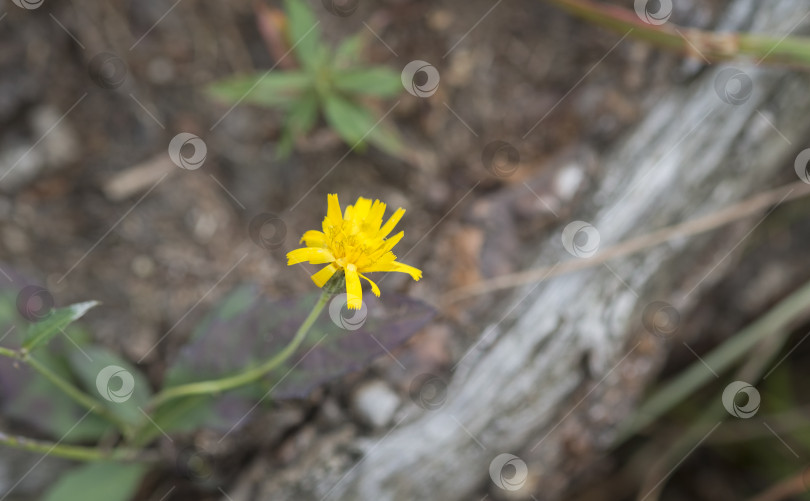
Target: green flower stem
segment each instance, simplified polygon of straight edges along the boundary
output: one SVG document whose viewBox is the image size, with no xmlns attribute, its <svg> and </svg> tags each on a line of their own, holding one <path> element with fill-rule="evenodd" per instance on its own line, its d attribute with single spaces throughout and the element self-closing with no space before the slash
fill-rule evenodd
<svg viewBox="0 0 810 501">
<path fill-rule="evenodd" d="M 118 448 L 110 450 L 103 450 L 98 448 L 70 445 L 30 439 L 23 437 L 10 435 L 0 432 L 0 444 L 15 448 L 48 455 L 83 461 L 99 461 L 103 460 L 149 462 L 157 461 L 157 455 L 136 449 Z"/>
<path fill-rule="evenodd" d="M 0 347 L 0 355 L 20 361 L 28 365 L 60 389 L 68 396 L 85 408 L 93 412 L 116 425 L 123 434 L 128 434 L 130 430 L 129 426 L 118 418 L 96 400 L 91 397 L 66 380 L 33 357 L 29 352 L 22 350 L 18 351 Z"/>
<path fill-rule="evenodd" d="M 632 10 L 588 0 L 545 0 L 566 11 L 589 22 L 633 38 L 649 42 L 666 49 L 677 51 L 714 62 L 744 57 L 751 57 L 761 62 L 806 67 L 810 66 L 810 37 L 775 37 L 757 34 L 733 32 L 715 32 L 677 26 L 669 22 L 659 25 L 652 25 L 641 20 Z"/>
<path fill-rule="evenodd" d="M 166 388 L 155 396 L 150 403 L 149 409 L 154 409 L 168 401 L 187 396 L 206 394 L 215 394 L 249 384 L 256 381 L 285 362 L 298 349 L 333 293 L 325 289 L 321 296 L 288 345 L 274 356 L 259 366 L 234 375 L 218 379 L 187 384 Z"/>
</svg>

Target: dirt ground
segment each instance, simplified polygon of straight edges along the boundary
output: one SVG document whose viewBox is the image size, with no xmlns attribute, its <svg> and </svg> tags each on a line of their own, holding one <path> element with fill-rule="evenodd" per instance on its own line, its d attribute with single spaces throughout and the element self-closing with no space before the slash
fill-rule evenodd
<svg viewBox="0 0 810 501">
<path fill-rule="evenodd" d="M 700 65 L 618 37 L 574 19 L 539 0 L 522 0 L 494 7 L 492 2 L 396 0 L 363 4 L 349 17 L 332 16 L 317 2 L 312 2 L 329 40 L 371 30 L 368 60 L 399 70 L 412 59 L 431 62 L 442 75 L 438 93 L 426 99 L 408 95 L 373 103 L 403 133 L 413 157 L 408 163 L 374 150 L 354 154 L 322 123 L 285 161 L 276 160 L 275 145 L 282 122 L 278 113 L 250 106 L 230 108 L 207 97 L 204 86 L 231 74 L 270 69 L 276 63 L 258 31 L 252 2 L 51 2 L 28 12 L 6 1 L 0 23 L 0 177 L 0 239 L 2 265 L 43 282 L 61 305 L 94 298 L 104 302 L 84 322 L 96 340 L 138 363 L 155 385 L 199 319 L 238 283 L 257 282 L 273 298 L 312 291 L 311 266 L 286 267 L 285 253 L 296 247 L 299 234 L 320 224 L 328 193 L 339 193 L 343 203 L 362 195 L 407 208 L 400 258 L 425 272 L 419 284 L 393 275 L 384 286 L 440 305 L 443 294 L 455 288 L 524 267 L 531 260 L 531 244 L 573 210 L 580 192 L 599 179 L 598 153 L 643 115 L 660 91 L 699 72 Z M 306 403 L 280 403 L 269 421 L 287 423 L 264 438 L 237 437 L 219 452 L 216 479 L 227 486 L 258 454 L 288 460 L 296 450 L 289 439 L 322 414 L 312 409 L 333 405 L 341 419 L 350 419 L 345 398 L 364 377 L 356 374 L 315 393 Z M 403 389 L 416 373 L 444 368 L 471 344 L 477 326 L 499 306 L 498 293 L 441 309 L 439 319 L 419 334 L 402 355 L 413 370 L 401 371 L 382 359 L 371 370 Z M 166 153 L 172 137 L 185 131 L 203 139 L 208 153 L 201 168 L 187 171 L 173 164 Z M 499 139 L 517 150 L 520 165 L 503 173 L 481 161 L 485 146 Z M 724 2 L 717 0 L 677 10 L 675 22 L 709 27 Z M 277 214 L 284 227 L 265 244 L 248 230 L 252 219 L 264 213 Z M 168 499 L 221 499 L 220 493 L 209 483 L 186 481 Z M 588 176 L 567 192 L 556 176 L 569 158 L 588 164 Z M 138 499 L 152 499 L 163 485 L 180 482 L 171 472 L 151 478 Z M 100 72 L 103 59 L 115 61 L 113 74 Z M 722 300 L 738 288 L 728 284 L 716 292 Z M 186 439 L 189 444 L 205 444 L 205 432 Z"/>
</svg>

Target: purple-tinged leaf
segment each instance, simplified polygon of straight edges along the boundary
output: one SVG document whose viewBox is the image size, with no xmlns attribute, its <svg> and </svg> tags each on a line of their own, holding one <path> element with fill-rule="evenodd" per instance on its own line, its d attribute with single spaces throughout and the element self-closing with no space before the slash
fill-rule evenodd
<svg viewBox="0 0 810 501">
<path fill-rule="evenodd" d="M 277 399 L 303 397 L 318 384 L 367 366 L 374 358 L 401 345 L 433 318 L 435 311 L 432 307 L 418 300 L 386 292 L 381 301 L 370 294 L 364 295 L 365 309 L 357 313 L 345 309 L 345 295 L 333 298 L 311 330 L 298 352 L 270 376 L 263 389 Z M 261 364 L 285 347 L 318 298 L 319 292 L 299 299 L 272 300 L 265 297 L 256 286 L 242 286 L 233 291 L 216 310 L 212 311 L 195 330 L 188 344 L 182 349 L 168 372 L 165 382 L 166 387 L 192 382 L 227 376 Z"/>
</svg>

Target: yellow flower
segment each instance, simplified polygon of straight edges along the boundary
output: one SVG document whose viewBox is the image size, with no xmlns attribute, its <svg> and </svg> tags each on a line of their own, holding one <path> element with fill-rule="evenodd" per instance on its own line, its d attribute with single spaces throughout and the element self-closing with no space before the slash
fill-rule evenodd
<svg viewBox="0 0 810 501">
<path fill-rule="evenodd" d="M 370 283 L 372 291 L 376 296 L 380 295 L 379 287 L 363 273 L 393 271 L 407 273 L 417 282 L 423 273 L 417 268 L 396 261 L 396 256 L 390 251 L 402 238 L 405 233 L 401 231 L 390 238 L 386 238 L 402 217 L 406 210 L 398 208 L 383 226 L 382 222 L 386 205 L 378 200 L 373 201 L 360 197 L 355 204 L 346 207 L 345 212 L 342 216 L 337 194 L 329 194 L 327 214 L 323 221 L 323 231 L 312 230 L 305 232 L 301 239 L 307 247 L 293 250 L 287 254 L 288 266 L 308 261 L 312 264 L 329 264 L 311 277 L 315 284 L 322 288 L 338 270 L 344 270 L 347 292 L 347 304 L 350 309 L 360 309 L 362 304 L 361 277 Z"/>
</svg>

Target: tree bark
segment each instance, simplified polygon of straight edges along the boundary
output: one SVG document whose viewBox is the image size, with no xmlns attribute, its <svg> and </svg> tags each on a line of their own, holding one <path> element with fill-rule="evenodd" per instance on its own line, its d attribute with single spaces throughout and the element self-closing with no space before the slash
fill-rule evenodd
<svg viewBox="0 0 810 501">
<path fill-rule="evenodd" d="M 718 241 L 717 233 L 679 239 L 622 259 L 518 289 L 501 310 L 492 312 L 493 320 L 450 375 L 446 402 L 436 411 L 410 406 L 393 428 L 369 438 L 352 438 L 349 446 L 321 442 L 317 457 L 309 458 L 302 474 L 280 473 L 274 483 L 273 499 L 463 500 L 490 482 L 490 463 L 501 453 L 514 453 L 528 464 L 528 481 L 521 492 L 543 499 L 557 499 L 569 480 L 559 474 L 585 451 L 606 446 L 617 423 L 631 415 L 633 402 L 660 363 L 665 344 L 640 328 L 641 311 L 653 301 L 665 301 L 684 314 L 706 285 L 721 278 L 730 259 L 726 258 L 761 218 L 753 217 L 727 241 Z M 750 79 L 752 91 L 725 95 L 726 66 L 709 68 L 688 85 L 674 87 L 650 109 L 649 114 L 601 159 L 603 176 L 583 206 L 537 247 L 536 266 L 548 266 L 565 259 L 577 259 L 564 250 L 560 236 L 565 223 L 576 220 L 588 221 L 598 232 L 603 248 L 678 222 L 709 214 L 769 187 L 796 180 L 792 163 L 810 126 L 806 75 L 782 68 L 769 68 L 739 63 L 742 80 Z M 806 12 L 806 3 L 796 0 L 776 0 L 765 3 L 741 0 L 730 3 L 721 28 L 786 33 Z"/>
</svg>

